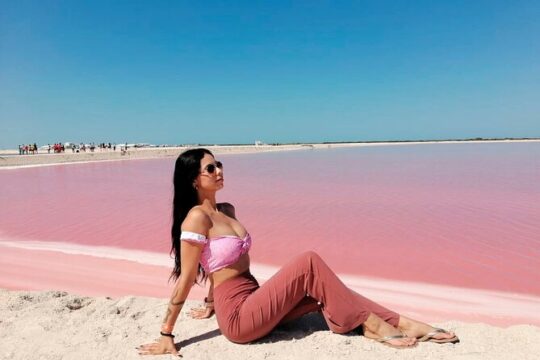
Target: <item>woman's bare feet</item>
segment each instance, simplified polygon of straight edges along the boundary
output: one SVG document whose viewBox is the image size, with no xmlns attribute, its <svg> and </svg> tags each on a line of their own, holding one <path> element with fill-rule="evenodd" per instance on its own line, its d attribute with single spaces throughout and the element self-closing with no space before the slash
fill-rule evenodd
<svg viewBox="0 0 540 360">
<path fill-rule="evenodd" d="M 452 332 L 446 331 L 441 331 L 425 323 L 421 322 L 408 318 L 404 316 L 400 316 L 398 327 L 403 333 L 410 337 L 414 337 L 422 341 L 447 342 L 458 342 L 459 340 L 456 335 Z M 429 338 L 425 336 L 429 334 Z"/>
<path fill-rule="evenodd" d="M 371 313 L 365 322 L 362 324 L 364 336 L 381 342 L 392 347 L 399 348 L 408 348 L 416 345 L 417 339 L 404 334 L 402 332 L 386 322 L 375 314 Z"/>
</svg>

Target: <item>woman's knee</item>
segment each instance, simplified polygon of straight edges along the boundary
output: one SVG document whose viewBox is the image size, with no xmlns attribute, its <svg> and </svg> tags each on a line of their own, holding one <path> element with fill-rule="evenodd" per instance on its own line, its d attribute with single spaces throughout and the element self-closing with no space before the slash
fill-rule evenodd
<svg viewBox="0 0 540 360">
<path fill-rule="evenodd" d="M 305 252 L 302 254 L 302 257 L 310 261 L 321 262 L 323 261 L 319 254 L 318 254 L 314 251 L 310 250 Z"/>
<path fill-rule="evenodd" d="M 315 252 L 310 250 L 305 252 L 301 254 L 299 258 L 303 261 L 302 262 L 310 268 L 313 268 L 313 266 L 317 267 L 322 264 L 324 264 L 324 260 L 320 257 L 320 255 Z"/>
</svg>

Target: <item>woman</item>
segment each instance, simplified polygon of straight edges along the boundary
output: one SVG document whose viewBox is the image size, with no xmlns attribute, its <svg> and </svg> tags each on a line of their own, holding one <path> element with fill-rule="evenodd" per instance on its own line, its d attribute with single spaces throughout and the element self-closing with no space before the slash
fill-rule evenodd
<svg viewBox="0 0 540 360">
<path fill-rule="evenodd" d="M 347 288 L 315 252 L 307 252 L 296 257 L 260 287 L 249 271 L 251 238 L 244 226 L 236 219 L 234 205 L 216 202 L 216 192 L 223 188 L 223 170 L 221 162 L 215 160 L 211 152 L 205 149 L 192 149 L 181 154 L 176 161 L 174 176 L 173 220 L 172 231 L 172 251 L 175 256 L 175 267 L 170 277 L 177 281 L 171 297 L 161 329 L 159 342 L 143 345 L 138 348 L 140 354 L 178 354 L 172 333 L 176 320 L 195 281 L 210 279 L 211 283 L 204 309 L 192 310 L 191 315 L 197 319 L 211 316 L 214 308 L 220 330 L 225 337 L 236 343 L 247 343 L 267 335 L 276 325 L 314 311 L 322 312 L 330 329 L 337 333 L 347 333 L 361 326 L 364 336 L 396 348 L 408 348 L 416 345 L 417 341 L 450 342 L 454 343 L 459 341 L 455 334 L 402 316 L 375 303 Z"/>
</svg>

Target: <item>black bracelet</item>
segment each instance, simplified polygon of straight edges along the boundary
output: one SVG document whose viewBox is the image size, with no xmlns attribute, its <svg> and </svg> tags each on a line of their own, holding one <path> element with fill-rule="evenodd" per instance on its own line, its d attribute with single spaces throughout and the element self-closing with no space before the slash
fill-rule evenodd
<svg viewBox="0 0 540 360">
<path fill-rule="evenodd" d="M 209 301 L 208 300 L 207 296 L 206 298 L 205 296 L 204 301 L 205 306 L 213 306 L 214 302 L 213 300 Z"/>
<path fill-rule="evenodd" d="M 165 333 L 161 331 L 160 330 L 160 335 L 172 338 L 173 338 L 175 337 L 176 336 L 171 333 Z"/>
</svg>

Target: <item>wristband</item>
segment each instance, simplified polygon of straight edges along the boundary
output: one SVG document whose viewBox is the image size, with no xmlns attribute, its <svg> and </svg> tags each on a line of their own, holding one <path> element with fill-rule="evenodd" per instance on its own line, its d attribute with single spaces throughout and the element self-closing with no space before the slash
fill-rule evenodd
<svg viewBox="0 0 540 360">
<path fill-rule="evenodd" d="M 161 331 L 160 330 L 160 335 L 167 337 L 173 338 L 174 340 L 175 335 L 174 335 L 171 333 L 165 333 Z"/>
<path fill-rule="evenodd" d="M 206 307 L 213 306 L 214 303 L 213 299 L 212 301 L 208 301 L 208 299 L 206 296 L 204 299 L 204 303 Z"/>
</svg>

